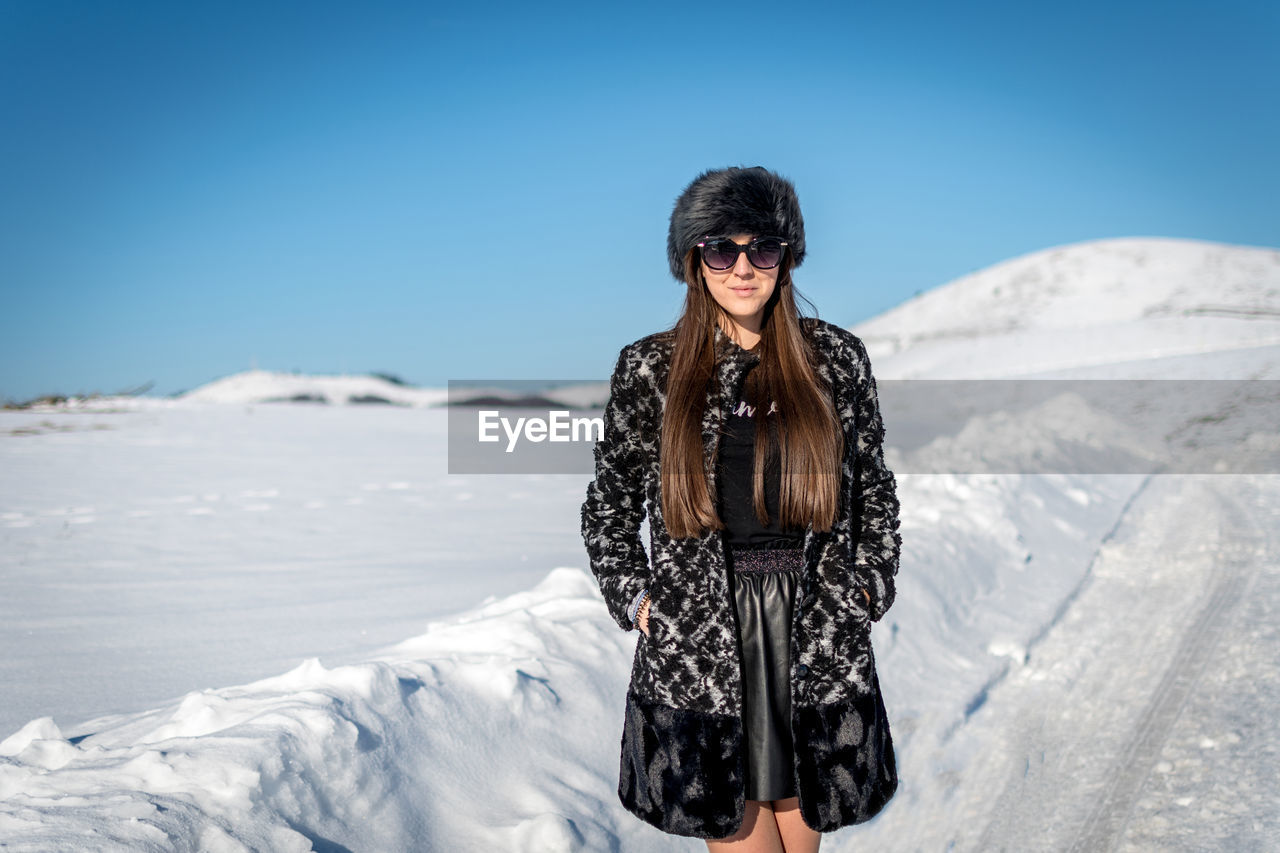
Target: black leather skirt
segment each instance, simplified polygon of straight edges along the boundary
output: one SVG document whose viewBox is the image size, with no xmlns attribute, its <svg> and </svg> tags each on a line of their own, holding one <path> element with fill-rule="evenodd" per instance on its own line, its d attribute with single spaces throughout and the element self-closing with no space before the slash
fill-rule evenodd
<svg viewBox="0 0 1280 853">
<path fill-rule="evenodd" d="M 727 555 L 741 641 L 741 665 L 744 689 L 745 799 L 766 801 L 796 797 L 790 717 L 790 646 L 793 603 L 803 567 L 803 548 L 729 550 Z"/>
</svg>

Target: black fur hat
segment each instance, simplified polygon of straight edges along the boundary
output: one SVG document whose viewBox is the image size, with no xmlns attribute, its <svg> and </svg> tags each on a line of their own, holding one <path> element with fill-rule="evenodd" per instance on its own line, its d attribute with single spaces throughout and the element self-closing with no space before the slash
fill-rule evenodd
<svg viewBox="0 0 1280 853">
<path fill-rule="evenodd" d="M 684 257 L 704 236 L 726 236 L 743 233 L 784 238 L 793 257 L 793 266 L 800 266 L 805 254 L 804 224 L 794 186 L 788 179 L 759 166 L 747 168 L 732 167 L 705 172 L 691 182 L 676 201 L 669 224 L 668 250 L 671 273 L 679 281 L 684 282 Z"/>
</svg>

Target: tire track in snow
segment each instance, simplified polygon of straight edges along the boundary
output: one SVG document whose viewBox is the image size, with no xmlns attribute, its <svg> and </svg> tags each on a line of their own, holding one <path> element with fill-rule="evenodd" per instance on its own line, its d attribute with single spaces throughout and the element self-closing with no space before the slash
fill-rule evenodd
<svg viewBox="0 0 1280 853">
<path fill-rule="evenodd" d="M 953 838 L 954 849 L 1103 851 L 1113 849 L 1121 838 L 1169 733 L 1233 622 L 1255 578 L 1275 553 L 1270 505 L 1235 499 L 1223 492 L 1241 488 L 1244 478 L 1162 478 L 1118 533 L 1117 542 L 1098 557 L 1098 570 L 1060 625 L 1046 635 L 1031 664 L 1013 675 L 969 733 L 972 742 L 988 744 L 987 758 L 969 769 L 978 777 L 1007 779 L 998 798 L 971 794 L 955 805 L 977 822 L 976 842 L 963 830 Z"/>
<path fill-rule="evenodd" d="M 1111 779 L 1106 794 L 1085 823 L 1070 849 L 1071 853 L 1099 853 L 1111 850 L 1120 836 L 1154 766 L 1169 732 L 1217 648 L 1227 625 L 1239 604 L 1249 580 L 1238 565 L 1224 572 L 1198 619 L 1186 631 L 1173 661 L 1139 719 L 1136 735 L 1109 775 Z"/>
<path fill-rule="evenodd" d="M 1266 562 L 1275 555 L 1273 521 L 1265 505 L 1254 500 L 1244 501 L 1217 488 L 1212 491 L 1220 503 L 1218 517 L 1223 525 L 1221 559 L 1217 567 L 1221 573 L 1205 607 L 1183 637 L 1173 661 L 1140 718 L 1137 732 L 1126 753 L 1114 765 L 1110 787 L 1080 831 L 1070 853 L 1091 853 L 1114 850 L 1121 840 L 1172 729 L 1236 620 L 1242 602 L 1248 600 Z M 1245 481 L 1232 478 L 1222 482 L 1242 489 Z M 1259 490 L 1251 487 L 1246 490 L 1255 496 Z"/>
</svg>

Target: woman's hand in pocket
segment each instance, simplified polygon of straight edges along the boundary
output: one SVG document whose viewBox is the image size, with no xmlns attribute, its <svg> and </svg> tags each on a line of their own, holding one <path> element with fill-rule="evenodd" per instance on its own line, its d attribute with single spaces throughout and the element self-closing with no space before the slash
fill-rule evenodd
<svg viewBox="0 0 1280 853">
<path fill-rule="evenodd" d="M 637 625 L 639 629 L 648 639 L 649 635 L 649 621 L 650 599 L 646 598 L 637 613 Z"/>
</svg>

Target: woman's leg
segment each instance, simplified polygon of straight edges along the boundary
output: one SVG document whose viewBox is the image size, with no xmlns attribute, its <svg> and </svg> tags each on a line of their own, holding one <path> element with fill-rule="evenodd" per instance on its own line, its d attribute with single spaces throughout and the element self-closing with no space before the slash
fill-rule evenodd
<svg viewBox="0 0 1280 853">
<path fill-rule="evenodd" d="M 783 800 L 773 801 L 773 813 L 785 853 L 817 853 L 822 835 L 809 827 L 802 819 L 797 796 Z"/>
<path fill-rule="evenodd" d="M 798 798 L 768 802 L 747 800 L 743 823 L 738 832 L 724 839 L 706 841 L 710 853 L 721 853 L 726 850 L 735 853 L 818 853 L 821 835 L 803 822 L 798 805 Z"/>
<path fill-rule="evenodd" d="M 709 853 L 721 853 L 726 850 L 735 853 L 783 853 L 782 841 L 770 802 L 747 800 L 745 804 L 745 812 L 742 824 L 738 832 L 726 838 L 706 841 Z"/>
</svg>

